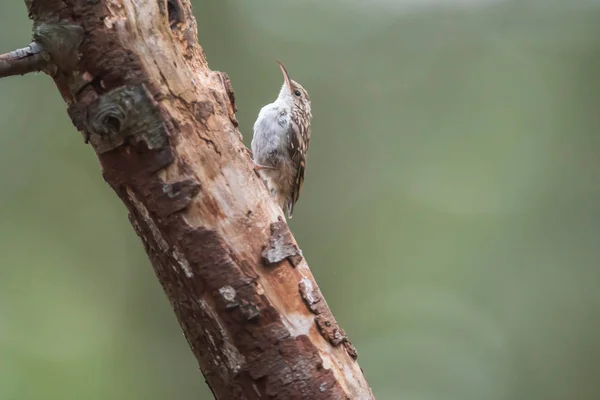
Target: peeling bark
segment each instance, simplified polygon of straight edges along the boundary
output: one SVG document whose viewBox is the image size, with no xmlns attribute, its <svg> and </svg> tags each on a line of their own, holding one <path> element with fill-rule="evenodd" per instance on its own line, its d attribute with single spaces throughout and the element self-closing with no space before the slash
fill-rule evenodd
<svg viewBox="0 0 600 400">
<path fill-rule="evenodd" d="M 223 400 L 246 399 L 374 399 L 356 359 L 358 355 L 330 311 L 277 205 L 253 170 L 252 164 L 237 127 L 235 97 L 228 75 L 210 70 L 197 39 L 196 25 L 188 0 L 25 0 L 34 23 L 34 39 L 51 58 L 53 78 L 67 105 L 71 120 L 97 154 L 104 178 L 128 208 L 130 221 L 141 240 L 215 398 Z"/>
</svg>

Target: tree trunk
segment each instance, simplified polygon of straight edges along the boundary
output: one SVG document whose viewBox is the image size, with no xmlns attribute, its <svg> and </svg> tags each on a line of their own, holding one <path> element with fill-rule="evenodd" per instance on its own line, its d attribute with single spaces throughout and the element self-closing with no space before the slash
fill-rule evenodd
<svg viewBox="0 0 600 400">
<path fill-rule="evenodd" d="M 143 242 L 156 273 L 174 309 L 189 344 L 216 399 L 374 399 L 356 359 L 356 351 L 334 319 L 277 205 L 271 198 L 255 171 L 236 125 L 234 94 L 226 74 L 210 70 L 197 39 L 196 23 L 188 0 L 25 0 L 34 25 L 34 42 L 27 48 L 0 56 L 0 74 L 9 75 L 42 69 L 52 76 L 67 105 L 74 124 L 97 154 L 104 178 L 128 208 L 130 221 Z"/>
</svg>

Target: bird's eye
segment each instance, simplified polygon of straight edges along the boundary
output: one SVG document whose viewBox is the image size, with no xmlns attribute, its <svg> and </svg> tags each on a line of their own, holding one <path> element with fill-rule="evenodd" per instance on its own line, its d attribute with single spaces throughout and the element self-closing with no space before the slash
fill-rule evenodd
<svg viewBox="0 0 600 400">
<path fill-rule="evenodd" d="M 294 93 L 295 96 L 299 97 L 301 96 L 301 92 L 299 90 L 295 90 Z"/>
</svg>

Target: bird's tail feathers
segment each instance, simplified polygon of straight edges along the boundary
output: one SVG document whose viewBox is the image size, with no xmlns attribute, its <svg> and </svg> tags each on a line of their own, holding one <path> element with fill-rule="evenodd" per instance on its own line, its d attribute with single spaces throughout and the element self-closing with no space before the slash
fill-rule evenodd
<svg viewBox="0 0 600 400">
<path fill-rule="evenodd" d="M 295 205 L 293 201 L 291 200 L 290 199 L 287 203 L 287 211 L 288 219 L 292 219 L 292 217 L 294 209 L 294 205 Z"/>
</svg>

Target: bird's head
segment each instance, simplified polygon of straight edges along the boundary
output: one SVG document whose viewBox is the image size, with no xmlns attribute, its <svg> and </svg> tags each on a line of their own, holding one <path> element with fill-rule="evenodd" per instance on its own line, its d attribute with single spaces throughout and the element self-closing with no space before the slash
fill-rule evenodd
<svg viewBox="0 0 600 400">
<path fill-rule="evenodd" d="M 284 83 L 279 93 L 278 100 L 282 101 L 298 111 L 308 114 L 311 114 L 311 102 L 307 91 L 298 83 L 290 78 L 288 73 L 282 63 L 278 61 L 279 66 L 282 72 L 284 79 Z"/>
</svg>

